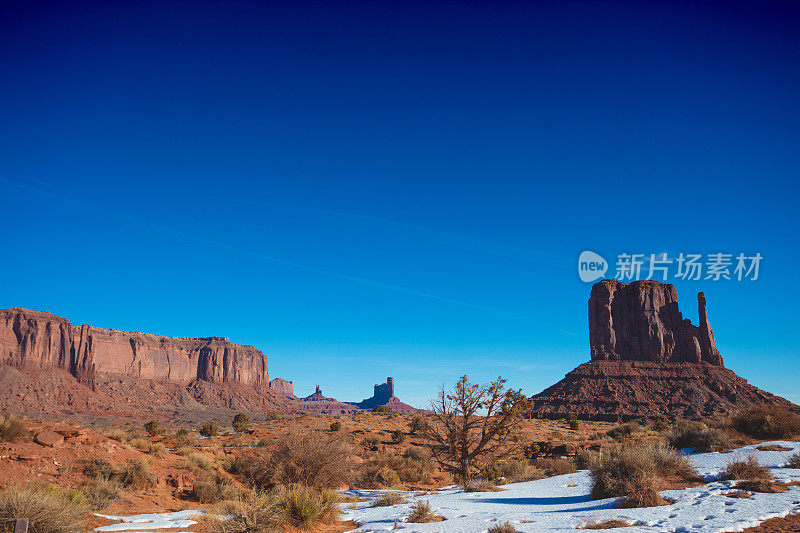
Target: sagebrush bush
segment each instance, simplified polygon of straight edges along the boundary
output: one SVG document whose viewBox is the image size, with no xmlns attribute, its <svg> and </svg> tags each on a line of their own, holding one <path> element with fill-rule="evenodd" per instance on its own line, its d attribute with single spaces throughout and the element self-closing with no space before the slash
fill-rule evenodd
<svg viewBox="0 0 800 533">
<path fill-rule="evenodd" d="M 350 446 L 341 439 L 320 437 L 312 434 L 305 435 L 291 435 L 281 440 L 273 450 L 259 448 L 250 450 L 234 459 L 230 467 L 231 473 L 241 476 L 258 489 L 270 489 L 279 485 L 299 484 L 314 488 L 337 488 L 349 482 L 352 472 L 350 457 L 352 453 Z"/>
<path fill-rule="evenodd" d="M 414 435 L 419 434 L 425 433 L 428 429 L 429 425 L 425 419 L 418 415 L 413 415 L 410 421 L 409 428 L 409 432 Z"/>
<path fill-rule="evenodd" d="M 499 484 L 512 483 L 535 480 L 545 477 L 545 473 L 540 469 L 530 465 L 527 460 L 502 460 L 492 463 L 486 464 L 480 469 L 479 476 L 493 483 Z"/>
<path fill-rule="evenodd" d="M 219 432 L 219 427 L 212 420 L 203 424 L 199 430 L 200 435 L 204 437 L 211 437 L 217 435 Z"/>
<path fill-rule="evenodd" d="M 110 477 L 96 476 L 84 485 L 84 491 L 90 508 L 94 511 L 98 511 L 105 508 L 118 498 L 122 490 L 118 481 Z"/>
<path fill-rule="evenodd" d="M 576 472 L 576 467 L 573 459 L 554 457 L 541 457 L 535 460 L 535 467 L 542 471 L 545 475 L 545 477 L 549 477 Z"/>
<path fill-rule="evenodd" d="M 601 499 L 615 497 L 623 497 L 622 505 L 630 507 L 644 507 L 663 504 L 663 500 L 657 493 L 664 478 L 674 476 L 687 480 L 696 480 L 699 476 L 685 457 L 677 455 L 676 451 L 663 445 L 640 445 L 638 446 L 616 446 L 608 449 L 594 461 L 591 469 L 592 487 L 592 499 Z"/>
<path fill-rule="evenodd" d="M 24 422 L 19 418 L 13 415 L 10 414 L 6 415 L 0 415 L 0 441 L 5 442 L 12 442 L 26 438 L 28 435 Z"/>
<path fill-rule="evenodd" d="M 187 465 L 189 469 L 204 470 L 213 470 L 213 462 L 211 458 L 204 454 L 200 453 L 193 453 L 191 452 L 185 455 L 185 460 Z"/>
<path fill-rule="evenodd" d="M 158 458 L 163 458 L 166 453 L 166 449 L 164 445 L 160 443 L 152 443 L 149 448 L 148 453 Z"/>
<path fill-rule="evenodd" d="M 127 444 L 133 447 L 142 452 L 149 453 L 152 443 L 147 439 L 140 437 L 136 437 L 128 440 Z"/>
<path fill-rule="evenodd" d="M 723 474 L 723 479 L 733 480 L 756 481 L 771 481 L 773 478 L 772 474 L 768 468 L 761 466 L 757 458 L 753 455 L 749 455 L 745 460 L 734 460 L 727 464 Z"/>
<path fill-rule="evenodd" d="M 155 436 L 163 432 L 163 428 L 161 422 L 157 420 L 153 420 L 146 423 L 144 426 L 145 431 L 151 436 Z"/>
<path fill-rule="evenodd" d="M 29 484 L 25 486 L 9 486 L 0 493 L 0 527 L 4 531 L 12 531 L 16 520 L 20 518 L 28 518 L 29 522 L 28 531 L 32 533 L 67 533 L 84 530 L 81 516 L 87 507 L 75 502 L 68 494 L 43 486 Z"/>
<path fill-rule="evenodd" d="M 757 406 L 737 414 L 732 421 L 733 427 L 739 432 L 754 438 L 790 438 L 800 433 L 800 415 L 776 406 Z"/>
<path fill-rule="evenodd" d="M 424 502 L 417 500 L 412 504 L 411 509 L 406 521 L 410 523 L 427 523 L 438 522 L 444 520 L 441 516 L 435 514 L 428 501 Z"/>
<path fill-rule="evenodd" d="M 401 493 L 397 492 L 391 492 L 391 491 L 383 494 L 374 500 L 371 505 L 373 507 L 385 507 L 397 505 L 401 504 L 406 503 L 406 499 Z"/>
<path fill-rule="evenodd" d="M 112 463 L 105 457 L 94 457 L 85 463 L 83 469 L 83 473 L 86 477 L 93 478 L 101 477 L 102 478 L 109 479 L 116 473 L 116 469 Z"/>
<path fill-rule="evenodd" d="M 678 421 L 666 437 L 671 446 L 677 449 L 691 448 L 698 452 L 727 451 L 734 447 L 733 441 L 726 431 L 715 428 L 710 428 L 701 422 L 691 421 Z"/>
<path fill-rule="evenodd" d="M 250 421 L 246 414 L 242 413 L 239 413 L 234 416 L 232 423 L 232 426 L 235 431 L 240 432 L 247 431 L 250 425 Z"/>
<path fill-rule="evenodd" d="M 391 414 L 392 411 L 391 408 L 385 405 L 379 405 L 375 407 L 374 407 L 372 411 L 373 413 L 380 414 Z"/>
<path fill-rule="evenodd" d="M 393 443 L 398 444 L 403 443 L 406 437 L 405 434 L 402 430 L 398 429 L 392 432 L 391 437 Z"/>
<path fill-rule="evenodd" d="M 330 424 L 330 430 L 333 431 L 340 431 L 342 426 L 342 425 L 341 421 L 336 420 Z"/>
</svg>

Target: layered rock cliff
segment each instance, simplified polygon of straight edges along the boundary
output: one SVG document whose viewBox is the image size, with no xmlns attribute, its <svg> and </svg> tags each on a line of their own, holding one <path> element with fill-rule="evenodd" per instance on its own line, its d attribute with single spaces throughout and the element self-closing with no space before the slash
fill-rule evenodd
<svg viewBox="0 0 800 533">
<path fill-rule="evenodd" d="M 568 373 L 565 378 L 530 399 L 532 415 L 543 417 L 562 417 L 570 413 L 582 418 L 614 421 L 641 418 L 707 418 L 727 415 L 740 409 L 760 404 L 772 404 L 796 411 L 800 408 L 784 399 L 753 386 L 724 366 L 708 321 L 705 296 L 702 292 L 698 294 L 699 327 L 684 319 L 678 308 L 675 286 L 650 280 L 624 283 L 613 280 L 602 280 L 592 287 L 589 303 L 589 333 L 591 360 Z"/>
<path fill-rule="evenodd" d="M 269 381 L 266 355 L 252 346 L 233 344 L 225 337 L 180 338 L 141 333 L 133 333 L 84 325 L 79 327 L 71 325 L 68 320 L 45 312 L 14 308 L 0 311 L 0 362 L 19 368 L 60 368 L 68 371 L 82 383 L 96 388 L 96 374 L 114 374 L 146 379 L 185 382 L 197 380 L 222 383 L 238 383 L 255 387 L 267 386 Z"/>
</svg>

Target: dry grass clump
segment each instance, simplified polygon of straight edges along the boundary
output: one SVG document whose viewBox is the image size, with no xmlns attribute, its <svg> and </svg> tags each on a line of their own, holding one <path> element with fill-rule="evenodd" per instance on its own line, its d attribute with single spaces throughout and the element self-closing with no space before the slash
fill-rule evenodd
<svg viewBox="0 0 800 533">
<path fill-rule="evenodd" d="M 411 511 L 406 520 L 408 523 L 430 523 L 443 521 L 444 518 L 434 513 L 428 501 L 424 502 L 417 500 L 411 505 Z"/>
<path fill-rule="evenodd" d="M 629 527 L 633 525 L 628 522 L 620 519 L 613 519 L 601 520 L 597 518 L 586 518 L 578 527 L 578 529 L 582 529 L 599 530 L 616 528 Z"/>
<path fill-rule="evenodd" d="M 230 480 L 218 474 L 204 473 L 198 477 L 193 486 L 192 495 L 195 500 L 201 503 L 214 503 L 225 500 L 234 500 L 238 497 L 239 491 Z"/>
<path fill-rule="evenodd" d="M 0 415 L 0 442 L 12 442 L 26 438 L 28 433 L 22 420 L 14 415 L 9 414 L 7 415 Z"/>
<path fill-rule="evenodd" d="M 215 511 L 231 516 L 227 519 L 218 520 L 212 519 L 212 528 L 220 533 L 245 533 L 271 531 L 292 528 L 307 530 L 322 524 L 329 524 L 337 521 L 340 514 L 338 507 L 338 493 L 330 490 L 318 490 L 298 485 L 279 487 L 271 492 L 255 491 L 234 501 L 227 500 Z"/>
<path fill-rule="evenodd" d="M 591 470 L 593 499 L 601 499 L 613 497 L 622 497 L 621 506 L 626 507 L 647 507 L 661 505 L 665 502 L 659 495 L 660 486 L 666 477 L 678 477 L 688 481 L 700 479 L 698 475 L 686 458 L 677 454 L 674 450 L 663 445 L 641 445 L 639 446 L 617 446 L 609 449 L 597 459 Z"/>
<path fill-rule="evenodd" d="M 126 461 L 117 471 L 115 476 L 123 486 L 134 488 L 144 488 L 153 485 L 154 481 L 150 474 L 150 464 L 146 457 L 139 458 Z"/>
<path fill-rule="evenodd" d="M 130 438 L 127 442 L 128 445 L 140 451 L 145 453 L 149 453 L 150 449 L 152 443 L 148 439 L 141 437 L 133 437 L 135 438 Z"/>
<path fill-rule="evenodd" d="M 751 437 L 768 439 L 777 438 L 790 438 L 800 433 L 800 415 L 775 406 L 757 406 L 737 414 L 732 421 L 732 425 L 737 431 Z"/>
<path fill-rule="evenodd" d="M 461 484 L 461 488 L 466 492 L 498 492 L 503 490 L 490 481 L 486 480 L 479 480 L 477 481 L 470 481 Z"/>
<path fill-rule="evenodd" d="M 92 510 L 96 511 L 104 509 L 120 496 L 122 491 L 119 482 L 111 478 L 98 476 L 88 482 L 84 487 L 87 503 Z"/>
<path fill-rule="evenodd" d="M 46 486 L 30 485 L 24 486 L 9 486 L 0 493 L 0 527 L 4 531 L 13 531 L 15 519 L 24 518 L 29 518 L 29 530 L 33 533 L 67 533 L 84 530 L 81 517 L 86 508 L 82 505 L 75 502 L 71 496 L 61 491 L 53 490 Z"/>
<path fill-rule="evenodd" d="M 751 493 L 739 491 L 734 491 L 736 492 L 730 492 L 723 494 L 727 497 L 738 499 L 744 499 L 752 497 Z"/>
<path fill-rule="evenodd" d="M 185 456 L 185 460 L 186 464 L 189 469 L 198 470 L 213 470 L 213 462 L 206 454 L 190 452 Z"/>
<path fill-rule="evenodd" d="M 197 452 L 197 450 L 191 446 L 186 445 L 182 445 L 174 448 L 173 452 L 177 455 L 184 456 L 184 457 Z"/>
<path fill-rule="evenodd" d="M 790 457 L 786 467 L 791 468 L 800 469 L 800 453 L 795 453 Z"/>
<path fill-rule="evenodd" d="M 482 467 L 480 471 L 480 477 L 496 484 L 502 484 L 536 480 L 545 477 L 545 473 L 541 469 L 531 466 L 528 461 L 524 460 L 505 460 L 487 464 Z"/>
<path fill-rule="evenodd" d="M 101 477 L 104 478 L 109 479 L 116 473 L 116 469 L 112 463 L 105 457 L 94 457 L 85 463 L 83 469 L 83 473 L 86 477 L 93 478 Z"/>
<path fill-rule="evenodd" d="M 397 505 L 401 504 L 406 503 L 406 500 L 401 493 L 397 492 L 386 492 L 379 497 L 374 500 L 371 505 L 373 507 L 385 507 Z"/>
<path fill-rule="evenodd" d="M 573 459 L 554 457 L 542 457 L 535 460 L 535 467 L 541 470 L 545 475 L 545 477 L 549 477 L 576 472 L 576 467 Z"/>
<path fill-rule="evenodd" d="M 773 483 L 765 480 L 745 480 L 737 483 L 735 487 L 739 490 L 762 493 L 779 493 L 787 491 L 786 485 Z"/>
<path fill-rule="evenodd" d="M 286 438 L 277 444 L 274 450 L 268 450 L 261 448 L 251 450 L 234 459 L 230 466 L 231 473 L 242 476 L 255 487 L 262 490 L 273 488 L 277 486 L 298 484 L 314 488 L 337 488 L 349 482 L 352 473 L 350 457 L 352 453 L 350 446 L 339 438 L 324 438 L 312 435 L 294 435 Z"/>
<path fill-rule="evenodd" d="M 757 458 L 750 454 L 745 460 L 736 460 L 728 463 L 723 473 L 723 479 L 732 480 L 741 480 L 754 482 L 759 481 L 771 481 L 773 477 L 769 469 L 760 465 Z"/>
<path fill-rule="evenodd" d="M 678 421 L 666 437 L 671 446 L 678 449 L 691 448 L 699 452 L 717 452 L 729 450 L 735 446 L 732 439 L 725 430 L 714 428 L 710 428 L 701 422 L 693 421 Z"/>
<path fill-rule="evenodd" d="M 389 453 L 380 453 L 372 455 L 359 468 L 357 477 L 359 484 L 365 487 L 392 487 L 404 483 L 427 483 L 435 468 L 435 464 L 426 451 L 416 447 L 411 447 L 402 456 Z"/>
<path fill-rule="evenodd" d="M 152 443 L 149 447 L 148 453 L 153 456 L 157 458 L 163 458 L 166 453 L 166 449 L 164 445 L 160 443 Z"/>
<path fill-rule="evenodd" d="M 124 444 L 128 442 L 132 437 L 125 431 L 121 429 L 112 429 L 102 433 L 105 437 L 116 441 Z"/>
<path fill-rule="evenodd" d="M 606 433 L 608 436 L 616 440 L 621 440 L 632 437 L 636 433 L 638 433 L 642 429 L 640 425 L 636 422 L 630 422 L 628 423 L 622 424 L 613 428 Z"/>
<path fill-rule="evenodd" d="M 507 521 L 502 523 L 496 524 L 492 526 L 488 529 L 488 533 L 517 533 L 516 528 L 509 522 Z"/>
</svg>

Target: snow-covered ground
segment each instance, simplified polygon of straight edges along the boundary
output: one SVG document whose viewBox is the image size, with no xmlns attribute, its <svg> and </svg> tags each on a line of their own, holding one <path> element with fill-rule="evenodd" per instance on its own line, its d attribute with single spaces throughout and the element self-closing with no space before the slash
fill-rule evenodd
<svg viewBox="0 0 800 533">
<path fill-rule="evenodd" d="M 95 528 L 95 531 L 104 531 L 108 532 L 123 531 L 130 533 L 160 529 L 177 528 L 185 528 L 197 524 L 196 518 L 205 513 L 205 511 L 199 510 L 185 510 L 185 511 L 161 513 L 144 514 L 128 516 L 96 515 L 104 518 L 121 521 L 118 523 Z"/>
<path fill-rule="evenodd" d="M 417 496 L 419 500 L 428 501 L 435 512 L 447 519 L 443 522 L 420 524 L 403 522 L 413 501 L 411 493 L 407 493 L 408 503 L 396 506 L 372 508 L 369 501 L 345 510 L 346 518 L 360 522 L 359 532 L 391 530 L 396 526 L 409 532 L 482 533 L 498 522 L 510 521 L 519 532 L 572 531 L 587 519 L 623 519 L 636 526 L 619 530 L 627 533 L 644 532 L 735 532 L 756 525 L 769 518 L 800 512 L 800 485 L 779 494 L 755 494 L 749 498 L 732 498 L 724 496 L 735 482 L 718 480 L 722 471 L 731 460 L 754 454 L 762 465 L 770 467 L 777 481 L 800 481 L 800 469 L 783 468 L 792 453 L 800 451 L 800 442 L 774 441 L 768 444 L 780 444 L 793 450 L 782 452 L 767 452 L 756 450 L 756 444 L 725 453 L 690 454 L 689 459 L 708 483 L 694 488 L 664 491 L 660 494 L 675 502 L 666 506 L 638 509 L 617 509 L 615 499 L 592 500 L 590 496 L 590 478 L 587 471 L 528 482 L 503 485 L 503 492 L 483 493 L 467 493 L 455 488 L 442 489 L 431 495 Z M 344 493 L 351 496 L 375 497 L 381 492 L 358 490 Z"/>
</svg>

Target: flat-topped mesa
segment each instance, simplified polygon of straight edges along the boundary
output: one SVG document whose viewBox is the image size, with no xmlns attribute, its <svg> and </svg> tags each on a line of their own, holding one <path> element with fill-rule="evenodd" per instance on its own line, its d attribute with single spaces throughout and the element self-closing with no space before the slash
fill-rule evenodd
<svg viewBox="0 0 800 533">
<path fill-rule="evenodd" d="M 589 332 L 592 360 L 672 362 L 690 362 L 723 365 L 722 359 L 716 347 L 713 334 L 707 318 L 706 301 L 703 292 L 698 294 L 698 306 L 699 326 L 694 326 L 689 319 L 684 319 L 678 308 L 677 293 L 673 285 L 651 280 L 638 281 L 627 283 L 606 279 L 597 283 L 592 287 L 589 303 Z"/>
<path fill-rule="evenodd" d="M 275 378 L 269 382 L 269 389 L 273 392 L 291 399 L 296 399 L 293 389 L 293 381 L 287 380 L 280 378 Z"/>
<path fill-rule="evenodd" d="M 235 382 L 256 387 L 267 386 L 269 380 L 266 355 L 252 346 L 234 344 L 224 337 L 181 338 L 114 330 L 84 325 L 80 327 L 72 326 L 66 319 L 44 312 L 14 308 L 0 311 L 0 362 L 20 368 L 39 368 L 52 367 L 66 369 L 85 385 L 96 388 L 96 374 L 115 374 L 147 379 L 177 381 Z"/>
</svg>

